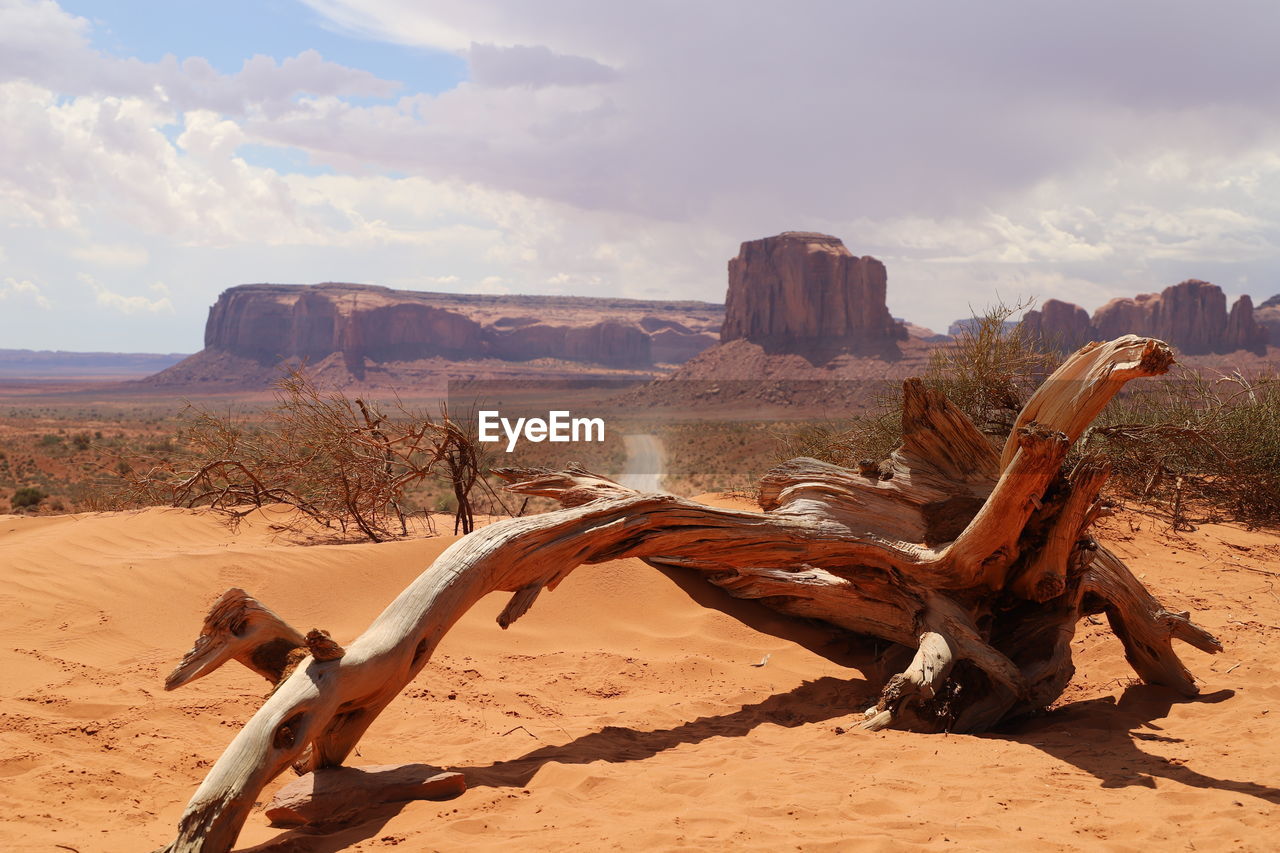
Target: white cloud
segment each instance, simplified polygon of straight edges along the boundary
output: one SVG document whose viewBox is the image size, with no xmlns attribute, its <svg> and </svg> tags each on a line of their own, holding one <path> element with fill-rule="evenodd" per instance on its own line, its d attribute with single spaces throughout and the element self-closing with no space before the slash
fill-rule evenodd
<svg viewBox="0 0 1280 853">
<path fill-rule="evenodd" d="M 472 43 L 468 52 L 471 79 L 479 85 L 500 88 L 519 86 L 534 88 L 550 86 L 582 86 L 611 82 L 619 76 L 615 69 L 589 58 L 556 53 L 545 46 L 516 45 L 507 47 L 489 44 Z"/>
<path fill-rule="evenodd" d="M 7 0 L 0 8 L 0 74 L 3 78 L 28 77 L 50 72 L 49 63 L 51 57 L 66 57 L 88 51 L 87 31 L 88 23 L 85 19 L 65 13 L 53 0 Z"/>
<path fill-rule="evenodd" d="M 473 42 L 490 45 L 471 54 L 473 79 L 482 83 L 496 64 L 511 66 L 496 76 L 507 88 L 466 85 L 437 97 L 412 99 L 416 121 L 343 109 L 325 117 L 281 116 L 297 143 L 335 157 L 355 151 L 391 167 L 443 173 L 585 206 L 669 217 L 737 214 L 744 230 L 768 208 L 831 218 L 850 210 L 874 216 L 949 215 L 1003 204 L 1005 192 L 1023 192 L 1050 174 L 1097 167 L 1173 144 L 1194 154 L 1245 149 L 1277 136 L 1280 95 L 1258 81 L 1274 78 L 1280 67 L 1266 33 L 1280 22 L 1280 10 L 1244 4 L 1238 17 L 1219 10 L 1185 5 L 1145 17 L 1096 1 L 1030 15 L 1022 3 L 997 2 L 976 10 L 936 3 L 925 17 L 908 5 L 864 2 L 804 4 L 804 12 L 726 2 L 585 5 L 578 0 L 531 4 L 497 0 L 421 4 L 406 0 L 325 0 L 310 4 L 339 24 L 392 40 L 461 50 Z M 580 57 L 619 71 L 574 97 L 516 82 L 553 57 Z M 373 125 L 377 133 L 357 141 L 354 129 Z"/>
<path fill-rule="evenodd" d="M 487 276 L 480 281 L 474 288 L 474 292 L 488 294 L 505 294 L 514 292 L 511 286 L 500 276 Z"/>
<path fill-rule="evenodd" d="M 1051 12 L 1000 1 L 977 10 L 937 3 L 925 17 L 902 4 L 809 2 L 799 11 L 719 0 L 635 4 L 493 0 L 308 0 L 336 26 L 388 41 L 454 50 L 471 64 L 471 80 L 438 95 L 420 95 L 307 50 L 291 58 L 248 57 L 239 73 L 223 74 L 199 57 L 151 62 L 117 58 L 90 47 L 91 25 L 48 2 L 12 0 L 0 7 L 0 245 L 13 280 L 48 282 L 48 299 L 64 310 L 84 264 L 106 280 L 114 269 L 138 273 L 98 287 L 102 306 L 141 319 L 170 309 L 193 339 L 217 290 L 240 281 L 345 279 L 401 286 L 721 299 L 725 264 L 741 241 L 800 227 L 827 230 L 888 263 L 894 312 L 936 327 L 1000 295 L 1058 296 L 1087 304 L 1197 276 L 1271 295 L 1280 240 L 1280 105 L 1280 59 L 1270 43 L 1280 6 L 1170 6 L 1157 17 L 1095 0 Z M 263 148 L 281 148 L 334 174 L 285 174 L 253 163 Z M 173 295 L 134 291 L 141 276 L 173 282 Z"/>
<path fill-rule="evenodd" d="M 47 310 L 52 308 L 50 301 L 45 297 L 40 287 L 31 281 L 27 280 L 18 280 L 7 276 L 0 284 L 0 301 L 6 301 L 10 299 L 29 301 L 40 309 Z"/>
<path fill-rule="evenodd" d="M 415 14 L 411 4 L 403 4 L 395 1 L 371 3 L 353 3 L 342 0 L 302 0 L 341 27 L 367 37 L 403 44 L 424 44 L 452 50 L 464 50 L 474 39 L 467 34 L 467 28 L 456 28 L 437 18 Z M 394 25 L 395 15 L 402 14 L 403 26 Z"/>
<path fill-rule="evenodd" d="M 96 266 L 118 268 L 133 268 L 146 266 L 150 258 L 150 254 L 144 247 L 133 245 L 97 243 L 72 248 L 71 253 L 73 257 Z"/>
<path fill-rule="evenodd" d="M 248 166 L 234 151 L 246 138 L 240 126 L 207 110 L 191 110 L 182 116 L 182 131 L 174 145 L 163 132 L 175 116 L 142 99 L 84 95 L 60 102 L 54 92 L 23 83 L 0 84 L 0 120 L 7 132 L 0 136 L 0 194 L 10 223 L 60 229 L 84 228 L 89 220 L 99 216 L 186 245 L 227 245 L 239 243 L 312 244 L 328 240 L 334 231 L 356 230 L 360 224 L 338 215 L 323 202 L 311 208 L 298 204 L 286 182 L 272 170 Z"/>
<path fill-rule="evenodd" d="M 174 314 L 174 308 L 167 285 L 158 282 L 150 286 L 150 290 L 158 295 L 153 300 L 141 295 L 126 295 L 112 291 L 86 274 L 81 274 L 80 279 L 94 291 L 97 305 L 106 309 L 128 315 L 144 313 L 155 314 Z"/>
<path fill-rule="evenodd" d="M 89 21 L 67 13 L 51 0 L 7 0 L 0 8 L 0 80 L 24 81 L 66 93 L 146 98 L 174 110 L 209 109 L 236 116 L 251 112 L 269 115 L 288 109 L 297 96 L 338 97 L 354 96 L 389 97 L 399 88 L 398 82 L 383 80 L 369 72 L 326 61 L 315 49 L 278 61 L 262 54 L 246 58 L 239 73 L 221 74 L 203 57 L 192 57 L 180 62 L 171 54 L 154 63 L 118 58 L 93 50 L 88 41 Z"/>
</svg>

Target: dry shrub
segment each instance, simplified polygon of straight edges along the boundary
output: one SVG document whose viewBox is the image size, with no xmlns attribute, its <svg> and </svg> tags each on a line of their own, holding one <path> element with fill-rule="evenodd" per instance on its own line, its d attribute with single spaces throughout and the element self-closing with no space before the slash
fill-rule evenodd
<svg viewBox="0 0 1280 853">
<path fill-rule="evenodd" d="M 16 509 L 35 508 L 48 497 L 48 494 L 36 487 L 27 486 L 16 489 L 10 500 L 11 508 Z"/>
<path fill-rule="evenodd" d="M 479 441 L 476 405 L 461 419 L 452 418 L 446 403 L 441 410 L 441 423 L 448 428 L 441 436 L 439 470 L 451 487 L 453 499 L 452 504 L 455 518 L 454 533 L 469 533 L 474 529 L 476 510 L 475 490 L 479 484 L 488 497 L 486 509 L 491 513 L 500 512 L 511 513 L 484 475 L 489 472 L 495 451 Z"/>
<path fill-rule="evenodd" d="M 779 428 L 776 433 L 780 461 L 798 457 L 810 457 L 848 468 L 856 468 L 862 460 L 876 461 L 885 459 L 901 442 L 900 415 L 900 397 L 890 403 L 883 403 L 880 409 L 872 414 L 855 416 L 845 421 L 808 422 Z"/>
<path fill-rule="evenodd" d="M 1024 303 L 1012 306 L 996 305 L 965 327 L 952 344 L 933 350 L 923 381 L 929 387 L 942 393 L 957 406 L 986 434 L 1003 443 L 1025 402 L 1063 360 L 1051 344 L 1032 335 L 1019 325 L 1010 326 L 1011 318 L 1031 307 Z M 900 395 L 893 410 L 901 411 Z"/>
<path fill-rule="evenodd" d="M 407 518 L 414 512 L 404 500 L 408 489 L 431 477 L 448 479 L 459 507 L 454 526 L 466 534 L 475 527 L 470 501 L 484 464 L 472 429 L 453 420 L 446 409 L 438 420 L 396 404 L 394 416 L 385 415 L 375 404 L 318 389 L 304 372 L 295 368 L 276 382 L 276 403 L 258 418 L 219 414 L 189 403 L 180 420 L 182 425 L 175 443 L 156 452 L 112 459 L 98 505 L 112 508 L 159 505 L 213 508 L 236 520 L 259 506 L 284 503 L 328 528 L 347 533 L 353 530 L 374 542 L 409 533 Z"/>
<path fill-rule="evenodd" d="M 1228 519 L 1257 524 L 1280 522 L 1280 377 L 1274 374 L 1248 378 L 1239 373 L 1211 378 L 1198 371 L 1181 368 L 1175 375 L 1135 389 L 1113 401 L 1081 443 L 1085 451 L 1103 455 L 1113 464 L 1113 486 L 1122 494 L 1166 515 L 1175 528 L 1189 528 L 1194 521 Z"/>
</svg>

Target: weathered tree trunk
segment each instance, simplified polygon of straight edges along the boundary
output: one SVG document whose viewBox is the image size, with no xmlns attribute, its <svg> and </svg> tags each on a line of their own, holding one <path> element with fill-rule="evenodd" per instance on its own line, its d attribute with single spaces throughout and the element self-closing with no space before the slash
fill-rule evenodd
<svg viewBox="0 0 1280 853">
<path fill-rule="evenodd" d="M 485 594 L 499 589 L 514 593 L 498 621 L 505 628 L 578 565 L 630 557 L 699 574 L 712 584 L 781 612 L 892 641 L 916 651 L 908 666 L 888 681 L 876 706 L 866 711 L 866 726 L 974 732 L 1055 701 L 1073 674 L 1069 645 L 1077 622 L 1085 614 L 1105 612 L 1140 677 L 1192 695 L 1198 689 L 1170 646 L 1174 636 L 1212 653 L 1221 647 L 1183 614 L 1166 612 L 1116 557 L 1085 533 L 1104 509 L 1097 497 L 1108 471 L 1089 458 L 1064 475 L 1063 462 L 1071 445 L 1126 380 L 1166 372 L 1173 355 L 1162 342 L 1128 336 L 1079 350 L 1032 396 L 1002 452 L 998 452 L 959 410 L 914 379 L 905 384 L 902 447 L 871 477 L 810 459 L 795 459 L 767 473 L 760 486 L 760 512 L 714 508 L 670 495 L 643 495 L 581 469 L 500 471 L 517 493 L 555 497 L 564 510 L 498 522 L 456 541 L 345 650 L 315 631 L 305 637 L 238 590 L 219 601 L 195 647 L 168 681 L 175 687 L 234 657 L 277 683 L 275 691 L 225 750 L 191 800 L 168 851 L 228 851 L 261 788 L 290 764 L 301 771 L 340 765 L 376 716 L 421 669 L 451 625 Z M 293 670 L 280 663 L 280 649 L 290 643 Z"/>
</svg>

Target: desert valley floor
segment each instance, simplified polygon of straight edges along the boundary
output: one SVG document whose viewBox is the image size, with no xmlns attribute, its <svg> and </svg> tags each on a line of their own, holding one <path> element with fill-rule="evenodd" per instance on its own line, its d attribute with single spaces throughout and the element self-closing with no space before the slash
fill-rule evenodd
<svg viewBox="0 0 1280 853">
<path fill-rule="evenodd" d="M 1123 515 L 1101 531 L 1152 590 L 1220 636 L 1227 650 L 1216 658 L 1179 646 L 1204 693 L 1192 703 L 1135 682 L 1114 636 L 1085 622 L 1076 640 L 1077 678 L 1056 710 L 1007 731 L 977 737 L 858 731 L 859 714 L 877 695 L 876 674 L 848 668 L 692 601 L 674 581 L 633 559 L 580 568 L 505 633 L 493 622 L 506 596 L 487 598 L 450 633 L 426 671 L 378 718 L 350 764 L 424 762 L 465 772 L 470 789 L 456 800 L 386 806 L 359 823 L 319 835 L 271 828 L 259 811 L 249 818 L 237 848 L 274 851 L 403 850 L 916 850 L 955 849 L 1274 850 L 1280 791 L 1276 647 L 1280 632 L 1280 537 L 1213 524 L 1176 536 L 1138 515 Z M 195 785 L 269 689 L 266 682 L 235 664 L 170 694 L 162 678 L 192 642 L 210 601 L 229 586 L 244 587 L 295 625 L 324 628 L 349 641 L 452 540 L 446 536 L 373 545 L 302 545 L 281 540 L 268 517 L 252 516 L 233 533 L 210 513 L 156 508 L 141 512 L 0 518 L 0 673 L 0 848 L 18 851 L 149 851 L 166 844 Z"/>
</svg>

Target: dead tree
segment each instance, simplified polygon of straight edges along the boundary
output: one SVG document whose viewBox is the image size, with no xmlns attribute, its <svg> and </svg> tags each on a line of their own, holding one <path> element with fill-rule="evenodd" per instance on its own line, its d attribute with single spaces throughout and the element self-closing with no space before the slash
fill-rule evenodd
<svg viewBox="0 0 1280 853">
<path fill-rule="evenodd" d="M 915 380 L 905 383 L 902 446 L 870 476 L 810 459 L 793 459 L 765 475 L 758 495 L 762 512 L 715 508 L 667 494 L 639 494 L 584 469 L 503 471 L 516 493 L 553 497 L 565 508 L 547 514 L 498 521 L 456 541 L 344 650 L 318 631 L 304 636 L 239 590 L 221 598 L 195 647 L 170 678 L 170 687 L 202 675 L 233 656 L 277 683 L 275 690 L 229 745 L 194 794 L 168 851 L 229 851 L 262 786 L 290 765 L 301 771 L 340 765 L 380 712 L 424 666 L 448 629 L 480 598 L 497 589 L 514 594 L 497 621 L 505 628 L 579 565 L 630 557 L 699 574 L 708 582 L 787 614 L 822 621 L 837 629 L 886 639 L 915 652 L 905 669 L 888 680 L 875 707 L 865 711 L 865 727 L 974 732 L 1052 703 L 1073 675 L 1070 644 L 1077 622 L 1086 614 L 1105 613 L 1133 668 L 1146 681 L 1194 695 L 1198 687 L 1171 647 L 1173 637 L 1214 653 L 1220 643 L 1183 614 L 1167 611 L 1118 559 L 1085 531 L 1105 509 L 1097 496 L 1109 472 L 1090 458 L 1063 472 L 1068 449 L 1125 381 L 1167 371 L 1172 351 L 1159 341 L 1128 336 L 1079 350 L 1031 397 L 1003 449 L 996 449 L 956 407 Z"/>
</svg>

